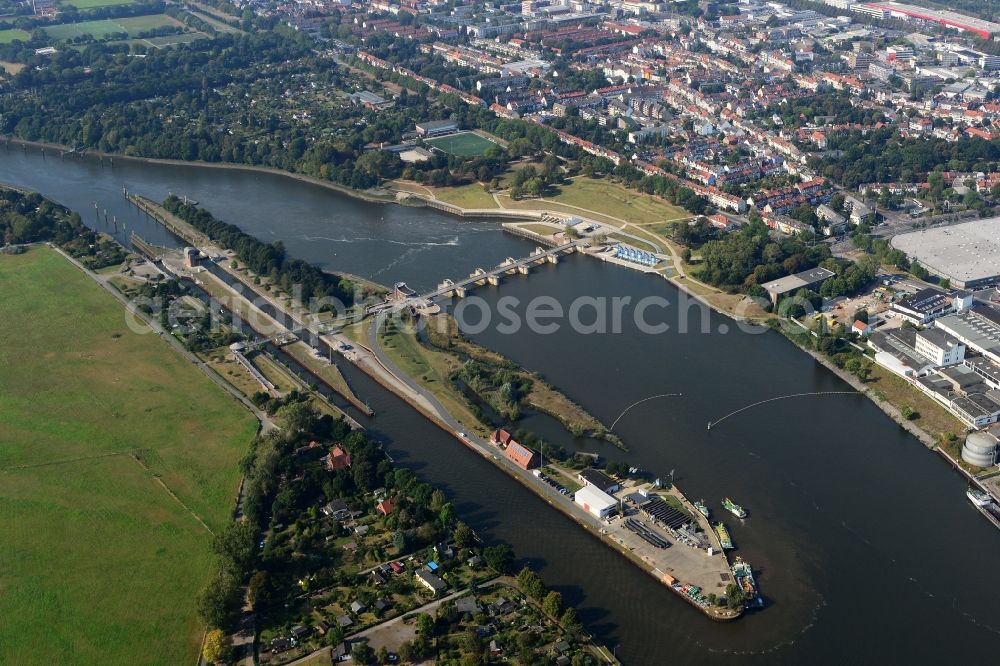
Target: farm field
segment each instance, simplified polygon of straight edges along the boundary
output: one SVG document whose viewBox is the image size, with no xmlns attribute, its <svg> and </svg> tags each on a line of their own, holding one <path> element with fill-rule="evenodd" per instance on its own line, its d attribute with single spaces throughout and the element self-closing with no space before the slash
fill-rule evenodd
<svg viewBox="0 0 1000 666">
<path fill-rule="evenodd" d="M 212 569 L 209 528 L 218 532 L 229 520 L 239 480 L 238 463 L 258 427 L 249 413 L 155 335 L 131 332 L 121 305 L 52 249 L 37 247 L 22 255 L 0 256 L 0 407 L 0 512 L 6 518 L 0 522 L 0 617 L 0 663 L 23 664 L 76 663 L 195 663 L 202 630 L 195 616 L 195 597 Z"/>
<path fill-rule="evenodd" d="M 9 44 L 16 40 L 27 41 L 30 39 L 30 34 L 22 29 L 13 28 L 9 29 L 0 30 L 0 44 Z"/>
<path fill-rule="evenodd" d="M 460 132 L 460 133 L 424 140 L 426 144 L 443 152 L 462 157 L 467 157 L 483 155 L 496 144 L 472 132 Z"/>
</svg>

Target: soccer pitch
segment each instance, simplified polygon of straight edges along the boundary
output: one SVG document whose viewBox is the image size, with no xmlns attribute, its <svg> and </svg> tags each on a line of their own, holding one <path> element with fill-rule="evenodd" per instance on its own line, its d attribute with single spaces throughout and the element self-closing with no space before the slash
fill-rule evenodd
<svg viewBox="0 0 1000 666">
<path fill-rule="evenodd" d="M 472 132 L 460 132 L 460 133 L 424 140 L 427 145 L 446 153 L 461 157 L 470 157 L 484 155 L 495 143 Z"/>
</svg>

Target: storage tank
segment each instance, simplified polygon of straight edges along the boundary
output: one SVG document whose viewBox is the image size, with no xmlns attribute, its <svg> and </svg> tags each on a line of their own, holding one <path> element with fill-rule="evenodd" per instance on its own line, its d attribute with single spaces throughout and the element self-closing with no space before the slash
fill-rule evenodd
<svg viewBox="0 0 1000 666">
<path fill-rule="evenodd" d="M 962 448 L 961 455 L 962 459 L 967 463 L 981 467 L 989 467 L 996 463 L 997 455 L 997 438 L 984 432 L 974 432 L 969 434 Z"/>
</svg>

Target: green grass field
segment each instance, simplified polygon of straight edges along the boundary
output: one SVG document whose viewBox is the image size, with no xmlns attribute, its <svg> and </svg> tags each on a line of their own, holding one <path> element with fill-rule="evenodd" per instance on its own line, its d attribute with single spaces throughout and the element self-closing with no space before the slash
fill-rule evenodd
<svg viewBox="0 0 1000 666">
<path fill-rule="evenodd" d="M 88 9 L 112 6 L 134 4 L 136 0 L 61 0 L 60 4 L 75 7 L 79 9 Z"/>
<path fill-rule="evenodd" d="M 684 209 L 670 204 L 658 198 L 628 189 L 623 186 L 607 180 L 580 177 L 572 180 L 570 184 L 559 186 L 560 192 L 554 196 L 545 199 L 592 210 L 611 216 L 624 219 L 632 223 L 641 224 L 685 218 L 691 215 Z"/>
<path fill-rule="evenodd" d="M 471 132 L 461 132 L 461 133 L 425 140 L 426 144 L 443 152 L 462 157 L 469 157 L 483 155 L 496 144 Z"/>
<path fill-rule="evenodd" d="M 485 190 L 479 182 L 461 186 L 437 188 L 433 190 L 435 197 L 442 201 L 466 208 L 478 208 L 487 209 L 498 208 L 490 193 Z"/>
<path fill-rule="evenodd" d="M 255 418 L 155 335 L 131 333 L 120 304 L 53 250 L 36 247 L 24 255 L 0 256 L 0 516 L 0 648 L 0 663 L 194 664 L 202 632 L 195 616 L 195 597 L 211 570 L 210 535 L 192 512 L 216 531 L 228 523 L 239 480 L 237 465 L 256 429 Z"/>
<path fill-rule="evenodd" d="M 0 30 L 0 44 L 9 44 L 16 40 L 27 41 L 30 39 L 30 34 L 23 30 L 14 28 L 10 29 Z"/>
<path fill-rule="evenodd" d="M 608 180 L 579 177 L 558 186 L 558 192 L 539 199 L 528 198 L 513 202 L 507 195 L 501 197 L 504 206 L 510 208 L 533 209 L 549 208 L 562 212 L 588 217 L 620 227 L 623 222 L 642 225 L 690 217 L 690 213 L 659 198 L 635 191 Z"/>
<path fill-rule="evenodd" d="M 106 19 L 60 24 L 43 28 L 46 34 L 54 41 L 62 41 L 69 40 L 88 34 L 99 40 L 105 39 L 110 35 L 121 33 L 126 33 L 131 36 L 159 27 L 171 25 L 183 25 L 174 19 L 164 14 L 151 15 L 113 19 Z"/>
</svg>

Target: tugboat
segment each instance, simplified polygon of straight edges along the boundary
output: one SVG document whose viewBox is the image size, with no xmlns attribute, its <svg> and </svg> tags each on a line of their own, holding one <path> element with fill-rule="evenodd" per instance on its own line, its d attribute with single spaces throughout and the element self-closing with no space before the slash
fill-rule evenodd
<svg viewBox="0 0 1000 666">
<path fill-rule="evenodd" d="M 752 572 L 751 566 L 740 557 L 736 556 L 731 569 L 736 582 L 747 596 L 747 605 L 755 605 L 759 607 L 763 607 L 763 600 L 758 591 Z"/>
<path fill-rule="evenodd" d="M 704 502 L 704 500 L 699 500 L 694 502 L 694 506 L 704 517 L 709 518 L 711 513 L 710 510 Z"/>
<path fill-rule="evenodd" d="M 733 549 L 733 543 L 726 527 L 721 521 L 715 524 L 714 528 L 719 538 L 721 546 L 725 550 Z"/>
<path fill-rule="evenodd" d="M 727 497 L 723 499 L 722 504 L 724 508 L 741 519 L 745 518 L 747 514 L 745 510 L 740 506 Z"/>
</svg>

